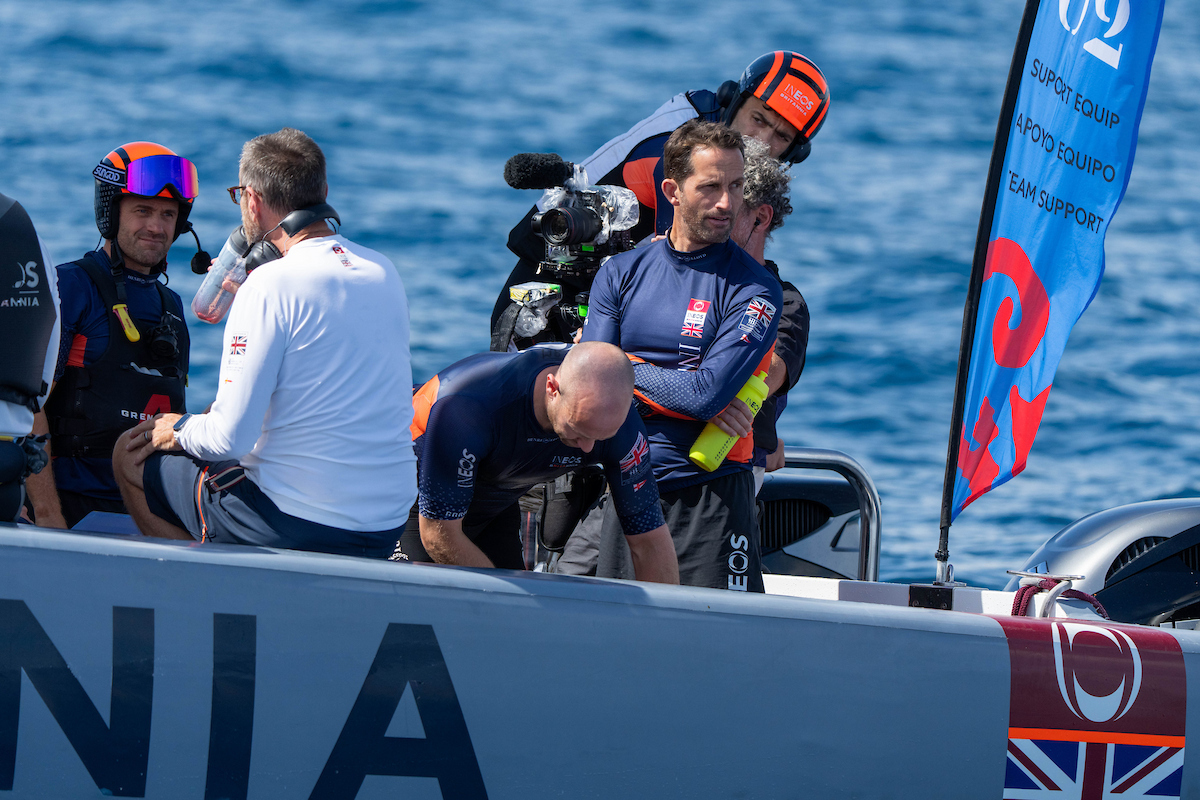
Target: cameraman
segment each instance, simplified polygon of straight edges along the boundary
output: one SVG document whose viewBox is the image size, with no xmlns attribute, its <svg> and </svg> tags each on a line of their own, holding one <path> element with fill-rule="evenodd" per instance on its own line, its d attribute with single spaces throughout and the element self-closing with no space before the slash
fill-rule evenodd
<svg viewBox="0 0 1200 800">
<path fill-rule="evenodd" d="M 638 197 L 640 214 L 638 223 L 630 232 L 634 243 L 666 232 L 673 220 L 673 207 L 663 194 L 663 147 L 671 132 L 687 120 L 719 121 L 768 145 L 772 156 L 795 164 L 805 160 L 811 149 L 810 141 L 823 124 L 830 103 L 827 82 L 814 63 L 797 52 L 780 50 L 758 57 L 746 68 L 739 81 L 727 81 L 715 92 L 700 90 L 680 93 L 621 136 L 613 139 L 581 163 L 593 184 L 629 187 Z M 546 257 L 546 242 L 532 231 L 531 219 L 539 210 L 535 207 L 510 233 L 508 247 L 520 258 L 496 301 L 490 322 L 493 333 L 510 303 L 509 287 L 533 280 L 550 280 L 562 284 L 564 297 L 573 300 L 578 293 L 590 290 L 592 277 L 538 276 L 538 263 Z"/>
<path fill-rule="evenodd" d="M 4 357 L 0 359 L 0 522 L 17 521 L 24 498 L 24 482 L 30 472 L 41 471 L 47 459 L 31 436 L 35 414 L 48 393 L 59 345 L 57 276 L 52 267 L 52 262 L 23 207 L 13 199 L 0 193 L 0 263 L 16 266 L 19 271 L 16 282 L 11 281 L 11 267 L 5 268 L 4 274 L 10 276 L 0 283 L 0 341 Z"/>
</svg>

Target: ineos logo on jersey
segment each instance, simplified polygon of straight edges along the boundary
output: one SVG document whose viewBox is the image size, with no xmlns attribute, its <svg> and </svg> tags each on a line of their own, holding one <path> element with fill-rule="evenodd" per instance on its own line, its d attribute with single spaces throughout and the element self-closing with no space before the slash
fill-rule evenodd
<svg viewBox="0 0 1200 800">
<path fill-rule="evenodd" d="M 1117 0 L 1115 12 L 1111 18 L 1106 13 L 1110 0 L 1083 0 L 1078 16 L 1073 27 L 1070 21 L 1072 7 L 1077 0 L 1059 0 L 1059 18 L 1063 28 L 1073 36 L 1077 35 L 1084 22 L 1090 8 L 1094 8 L 1095 14 L 1102 23 L 1108 24 L 1108 29 L 1102 33 L 1103 39 L 1110 40 L 1126 28 L 1130 13 L 1130 0 Z M 1083 48 L 1089 53 L 1113 68 L 1117 69 L 1124 44 L 1118 44 L 1116 48 L 1097 37 L 1086 41 Z"/>
<path fill-rule="evenodd" d="M 458 482 L 458 487 L 468 488 L 473 485 L 474 471 L 477 457 L 464 448 L 460 459 L 457 473 L 459 477 Z"/>
<path fill-rule="evenodd" d="M 1123 717 L 1134 705 L 1142 685 L 1142 663 L 1140 654 L 1132 639 L 1122 631 L 1076 623 L 1054 623 L 1052 630 L 1055 667 L 1060 692 L 1064 701 L 1075 716 L 1096 723 L 1107 723 Z M 1073 646 L 1077 636 L 1103 637 L 1111 642 L 1110 657 L 1112 665 L 1123 673 L 1119 682 L 1110 692 L 1099 694 L 1109 686 L 1091 687 L 1099 693 L 1093 694 L 1082 686 L 1073 653 Z M 1097 642 L 1094 638 L 1089 644 L 1094 647 Z M 1084 675 L 1084 682 L 1092 675 Z"/>
<path fill-rule="evenodd" d="M 580 466 L 582 463 L 582 456 L 571 456 L 557 455 L 552 458 L 550 466 L 556 468 L 566 467 L 571 468 Z"/>
</svg>

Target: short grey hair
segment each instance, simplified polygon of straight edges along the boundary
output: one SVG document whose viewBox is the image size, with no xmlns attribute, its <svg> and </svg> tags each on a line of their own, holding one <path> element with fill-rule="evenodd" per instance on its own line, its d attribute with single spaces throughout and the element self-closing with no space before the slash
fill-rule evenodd
<svg viewBox="0 0 1200 800">
<path fill-rule="evenodd" d="M 791 175 L 789 169 L 777 159 L 771 157 L 768 145 L 746 135 L 743 197 L 747 211 L 755 210 L 765 203 L 773 208 L 773 216 L 767 231 L 768 236 L 784 224 L 784 218 L 793 211 L 789 196 Z"/>
<path fill-rule="evenodd" d="M 324 154 L 316 143 L 303 132 L 293 128 L 284 128 L 275 133 L 261 135 L 245 143 L 242 150 L 239 168 L 239 181 L 253 188 L 272 211 L 282 214 L 324 202 L 327 194 L 326 165 Z"/>
</svg>

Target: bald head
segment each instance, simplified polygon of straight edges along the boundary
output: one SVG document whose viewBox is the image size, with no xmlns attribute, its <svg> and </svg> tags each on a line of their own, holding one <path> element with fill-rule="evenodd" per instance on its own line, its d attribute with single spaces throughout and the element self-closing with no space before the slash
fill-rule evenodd
<svg viewBox="0 0 1200 800">
<path fill-rule="evenodd" d="M 632 400 L 634 385 L 634 372 L 627 356 L 621 349 L 607 342 L 594 341 L 577 344 L 571 349 L 558 370 L 559 380 L 567 386 L 566 393 L 572 393 L 572 388 L 582 393 L 600 396 L 626 408 Z"/>
<path fill-rule="evenodd" d="M 624 352 L 614 345 L 604 342 L 586 342 L 574 345 L 556 372 L 553 383 L 556 390 L 547 403 L 547 411 L 555 431 L 566 444 L 589 451 L 595 441 L 611 438 L 618 431 L 628 415 L 633 396 L 634 382 L 633 368 Z"/>
</svg>

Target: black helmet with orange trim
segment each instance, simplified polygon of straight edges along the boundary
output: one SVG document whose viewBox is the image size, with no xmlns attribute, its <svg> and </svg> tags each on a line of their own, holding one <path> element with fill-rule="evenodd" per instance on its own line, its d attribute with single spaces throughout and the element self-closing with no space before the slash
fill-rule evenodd
<svg viewBox="0 0 1200 800">
<path fill-rule="evenodd" d="M 811 141 L 824 122 L 830 101 L 828 84 L 822 72 L 811 60 L 796 52 L 782 50 L 765 54 L 754 60 L 746 69 L 738 82 L 728 81 L 718 89 L 718 101 L 725 109 L 723 120 L 727 126 L 731 123 L 747 97 L 754 96 L 797 129 L 798 135 L 780 156 L 780 160 L 796 163 L 803 161 L 811 152 Z"/>
<path fill-rule="evenodd" d="M 188 217 L 198 192 L 198 176 L 193 163 L 161 145 L 150 142 L 132 142 L 118 147 L 102 159 L 93 172 L 95 179 L 94 207 L 97 227 L 105 239 L 116 240 L 119 223 L 119 212 L 117 204 L 122 195 L 133 195 L 174 199 L 179 203 L 179 209 L 173 241 L 189 229 Z"/>
</svg>

